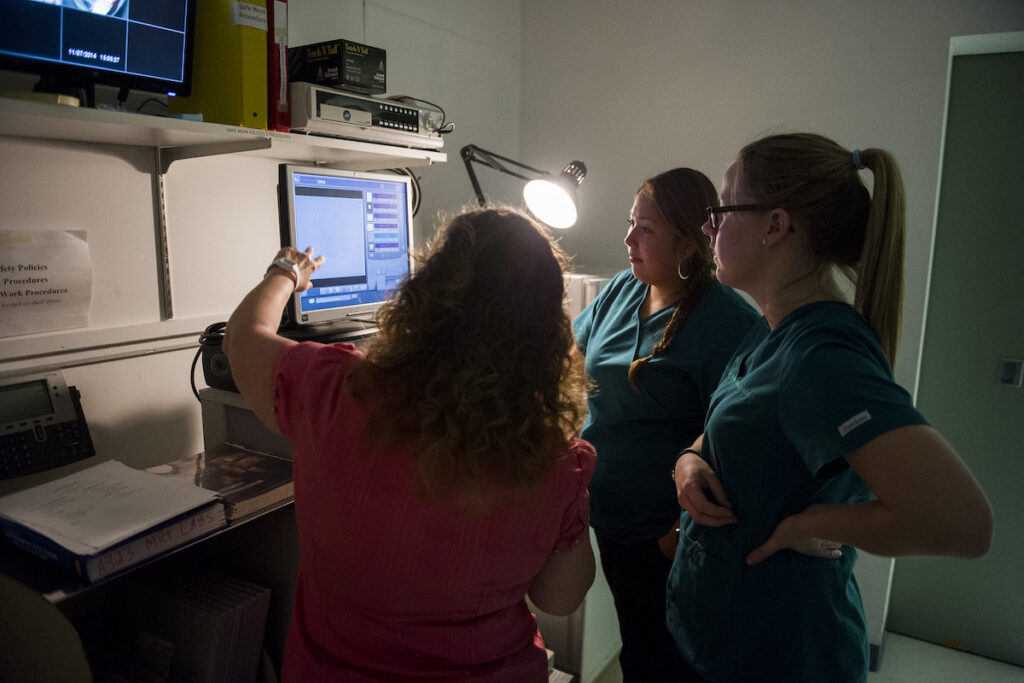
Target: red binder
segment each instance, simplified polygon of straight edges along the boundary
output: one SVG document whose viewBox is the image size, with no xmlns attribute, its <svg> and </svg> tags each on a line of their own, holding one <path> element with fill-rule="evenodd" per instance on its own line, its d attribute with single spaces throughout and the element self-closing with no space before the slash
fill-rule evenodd
<svg viewBox="0 0 1024 683">
<path fill-rule="evenodd" d="M 267 0 L 268 24 L 268 44 L 267 48 L 268 64 L 268 129 L 290 132 L 288 64 L 287 14 L 287 0 Z"/>
</svg>

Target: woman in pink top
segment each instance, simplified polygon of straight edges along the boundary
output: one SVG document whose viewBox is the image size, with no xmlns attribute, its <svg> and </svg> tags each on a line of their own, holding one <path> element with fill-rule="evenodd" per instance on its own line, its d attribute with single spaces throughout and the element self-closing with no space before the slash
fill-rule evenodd
<svg viewBox="0 0 1024 683">
<path fill-rule="evenodd" d="M 298 343 L 276 334 L 282 308 L 293 291 L 304 291 L 323 258 L 287 247 L 278 255 L 296 262 L 299 273 L 273 266 L 231 315 L 223 342 L 234 379 L 247 403 L 268 427 L 289 437 L 294 458 L 295 502 L 301 549 L 292 620 L 282 669 L 285 681 L 547 681 L 546 654 L 525 596 L 546 613 L 567 614 L 577 608 L 594 579 L 594 556 L 589 542 L 587 488 L 596 456 L 590 444 L 574 438 L 581 422 L 584 379 L 563 305 L 562 252 L 533 220 L 514 210 L 487 209 L 459 215 L 443 229 L 414 274 L 378 313 L 379 333 L 364 354 L 347 344 Z"/>
</svg>

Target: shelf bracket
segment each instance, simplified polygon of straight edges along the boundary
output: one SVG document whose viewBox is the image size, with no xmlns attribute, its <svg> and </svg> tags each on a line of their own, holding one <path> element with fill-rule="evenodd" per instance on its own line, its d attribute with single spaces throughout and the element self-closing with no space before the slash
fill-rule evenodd
<svg viewBox="0 0 1024 683">
<path fill-rule="evenodd" d="M 234 141 L 220 143 L 189 145 L 162 147 L 158 148 L 160 164 L 160 174 L 165 174 L 174 161 L 191 158 L 237 153 L 271 148 L 272 144 L 271 138 L 259 136 L 248 140 Z"/>
<path fill-rule="evenodd" d="M 166 199 L 165 176 L 174 161 L 194 158 L 243 152 L 270 148 L 272 144 L 271 138 L 263 136 L 245 140 L 218 143 L 159 147 L 154 148 L 156 173 L 153 178 L 154 187 L 155 237 L 161 319 L 166 321 L 174 318 L 171 278 L 170 255 L 166 209 Z"/>
<path fill-rule="evenodd" d="M 165 321 L 173 319 L 173 305 L 170 270 L 170 254 L 167 225 L 165 186 L 164 181 L 166 170 L 170 163 L 164 159 L 163 150 L 157 146 L 154 150 L 154 159 L 156 168 L 164 170 L 152 175 L 154 199 L 155 227 L 155 239 L 158 281 L 158 292 L 160 303 L 160 314 L 161 320 Z"/>
</svg>

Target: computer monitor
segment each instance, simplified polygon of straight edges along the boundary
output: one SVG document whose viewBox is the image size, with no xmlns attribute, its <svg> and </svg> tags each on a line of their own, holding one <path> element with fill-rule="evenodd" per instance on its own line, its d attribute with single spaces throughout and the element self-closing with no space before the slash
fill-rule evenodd
<svg viewBox="0 0 1024 683">
<path fill-rule="evenodd" d="M 279 182 L 281 244 L 303 250 L 312 246 L 316 255 L 324 255 L 325 263 L 313 276 L 311 289 L 293 295 L 286 313 L 285 327 L 319 326 L 347 321 L 372 322 L 376 311 L 413 270 L 413 261 L 410 248 L 413 242 L 412 181 L 408 176 L 281 164 Z"/>
<path fill-rule="evenodd" d="M 90 106 L 94 106 L 94 85 L 101 84 L 126 89 L 165 94 L 188 95 L 190 87 L 195 5 L 196 0 L 149 0 L 142 2 L 123 0 L 64 0 L 60 2 L 32 0 L 0 0 L 0 69 L 29 72 L 41 75 L 35 90 L 67 94 L 85 90 Z"/>
</svg>

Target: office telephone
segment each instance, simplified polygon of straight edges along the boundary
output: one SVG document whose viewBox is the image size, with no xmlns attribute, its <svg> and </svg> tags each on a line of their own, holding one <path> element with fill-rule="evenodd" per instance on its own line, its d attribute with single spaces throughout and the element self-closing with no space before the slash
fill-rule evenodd
<svg viewBox="0 0 1024 683">
<path fill-rule="evenodd" d="M 0 379 L 0 480 L 47 470 L 93 456 L 95 452 L 81 405 L 80 394 L 75 386 L 68 386 L 61 371 L 51 371 Z"/>
</svg>

